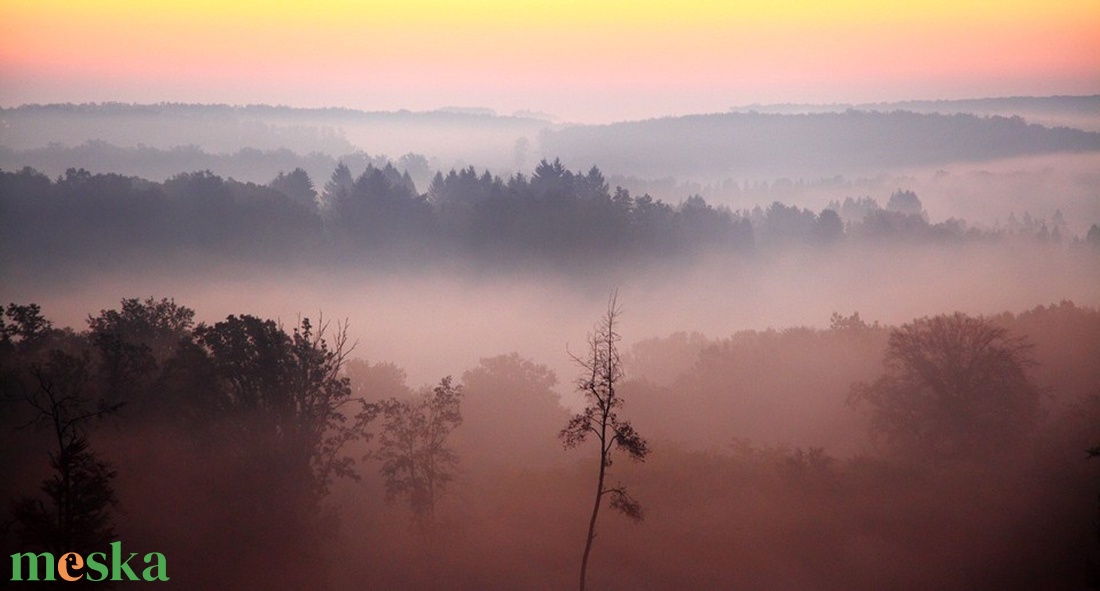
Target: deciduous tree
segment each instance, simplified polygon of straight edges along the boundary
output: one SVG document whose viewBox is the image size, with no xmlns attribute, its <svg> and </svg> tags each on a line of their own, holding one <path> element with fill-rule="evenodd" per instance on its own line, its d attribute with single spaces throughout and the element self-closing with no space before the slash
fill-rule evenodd
<svg viewBox="0 0 1100 591">
<path fill-rule="evenodd" d="M 53 472 L 40 486 L 47 499 L 24 497 L 11 506 L 17 531 L 24 544 L 58 553 L 71 551 L 86 552 L 110 541 L 114 534 L 110 513 L 117 500 L 112 482 L 116 474 L 111 465 L 100 459 L 89 445 L 88 428 L 98 418 L 115 412 L 122 404 L 110 404 L 98 396 L 90 353 L 86 350 L 73 354 L 54 347 L 46 353 L 44 361 L 32 360 L 24 367 L 15 370 L 16 379 L 7 383 L 16 385 L 18 398 L 32 410 L 31 423 L 50 433 L 54 448 L 48 453 Z"/>
<path fill-rule="evenodd" d="M 458 457 L 447 440 L 452 431 L 462 423 L 461 404 L 463 395 L 461 386 L 453 385 L 449 375 L 429 392 L 424 392 L 416 399 L 388 399 L 379 405 L 383 423 L 379 435 L 378 459 L 382 462 L 381 471 L 385 481 L 387 499 L 391 501 L 401 497 L 407 502 L 416 520 L 426 527 L 434 523 L 436 506 L 450 482 L 454 480 Z"/>
<path fill-rule="evenodd" d="M 225 436 L 237 440 L 241 451 L 255 445 L 277 451 L 284 470 L 308 483 L 315 500 L 325 495 L 334 477 L 344 476 L 355 477 L 352 458 L 341 452 L 346 443 L 366 435 L 366 426 L 375 416 L 374 408 L 353 396 L 349 380 L 342 372 L 349 350 L 345 325 L 338 327 L 330 342 L 326 337 L 328 323 L 322 322 L 316 330 L 308 318 L 303 318 L 289 335 L 274 322 L 246 315 L 232 316 L 212 326 L 199 326 L 195 331 L 201 355 L 190 362 L 211 367 L 218 384 L 206 402 L 209 418 L 227 421 Z"/>
<path fill-rule="evenodd" d="M 1027 373 L 1033 363 L 1029 344 L 986 320 L 957 313 L 916 320 L 892 331 L 884 361 L 885 373 L 871 384 L 860 383 L 854 386 L 848 402 L 869 407 L 873 434 L 895 452 L 913 457 L 940 458 L 1000 452 L 1007 446 L 1020 441 L 1035 424 L 1039 415 L 1040 391 Z"/>
</svg>

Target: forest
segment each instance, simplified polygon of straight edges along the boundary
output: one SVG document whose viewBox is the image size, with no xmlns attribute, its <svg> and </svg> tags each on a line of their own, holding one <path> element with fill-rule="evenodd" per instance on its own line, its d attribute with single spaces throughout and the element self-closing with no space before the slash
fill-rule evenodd
<svg viewBox="0 0 1100 591">
<path fill-rule="evenodd" d="M 612 261 L 650 262 L 703 253 L 748 255 L 797 247 L 838 248 L 848 243 L 858 248 L 881 244 L 924 245 L 1020 241 L 1069 244 L 1074 248 L 1100 244 L 1100 226 L 1093 224 L 1083 236 L 1068 232 L 1066 218 L 1057 210 L 1050 220 L 1012 214 L 1003 227 L 981 228 L 955 218 L 932 223 L 915 191 L 896 189 L 883 204 L 869 196 L 832 201 L 819 212 L 779 202 L 735 211 L 693 195 L 674 205 L 617 186 L 612 190 L 599 168 L 570 172 L 558 159 L 539 162 L 529 178 L 520 172 L 505 179 L 473 167 L 434 173 L 425 193 L 419 193 L 407 170 L 367 163 L 358 175 L 341 161 L 319 189 L 304 169 L 281 172 L 267 184 L 243 183 L 204 171 L 177 174 L 162 183 L 110 173 L 98 174 L 71 168 L 54 180 L 27 166 L 17 172 L 0 171 L 0 229 L 4 246 L 1 264 L 7 274 L 20 276 L 44 265 L 69 273 L 88 268 L 87 255 L 98 259 L 97 269 L 186 252 L 199 258 L 244 260 L 285 266 L 350 262 L 371 268 L 454 259 L 491 267 L 538 266 L 570 269 L 598 267 Z"/>
<path fill-rule="evenodd" d="M 3 530 L 5 548 L 92 551 L 121 538 L 126 548 L 166 555 L 168 581 L 178 588 L 561 588 L 573 585 L 599 451 L 564 434 L 593 415 L 565 406 L 554 387 L 574 380 L 579 390 L 611 385 L 616 399 L 616 442 L 634 438 L 633 451 L 607 463 L 608 492 L 631 491 L 599 523 L 588 576 L 593 588 L 1078 588 L 1098 582 L 1097 462 L 1087 459 L 1100 443 L 1099 311 L 1067 302 L 994 316 L 940 315 L 889 327 L 836 313 L 828 328 L 745 331 L 718 340 L 683 332 L 626 346 L 617 337 L 631 325 L 629 313 L 608 333 L 597 321 L 591 351 L 574 351 L 575 374 L 563 375 L 515 353 L 487 357 L 425 386 L 411 387 L 400 366 L 362 359 L 342 322 L 302 317 L 290 325 L 245 314 L 197 323 L 195 311 L 171 299 L 148 297 L 89 314 L 81 327 L 56 327 L 34 303 L 5 305 L 0 331 L 4 496 L 13 500 Z M 622 373 L 591 372 L 592 362 L 608 360 Z"/>
<path fill-rule="evenodd" d="M 133 578 L 102 581 L 124 589 L 150 581 L 180 589 L 660 589 L 1071 589 L 1100 587 L 1100 282 L 1100 220 L 1096 206 L 1096 132 L 1038 126 L 1013 117 L 860 111 L 791 115 L 739 112 L 592 126 L 548 127 L 539 117 L 462 111 L 410 114 L 164 104 L 30 107 L 0 112 L 17 140 L 28 129 L 77 134 L 66 143 L 7 142 L 0 150 L 0 540 L 13 577 L 45 573 L 37 558 L 134 552 Z M 380 125 L 413 118 L 422 131 L 481 128 L 497 138 L 463 154 L 501 148 L 480 167 L 414 145 L 398 159 L 360 150 L 334 125 L 351 120 Z M 181 118 L 204 144 L 126 145 L 122 137 L 75 137 L 141 118 L 134 133 L 170 136 Z M 122 568 L 107 560 L 68 566 L 94 583 Z M 282 122 L 265 127 L 239 119 L 259 115 Z"/>
<path fill-rule="evenodd" d="M 674 2 L 324 0 L 261 2 L 0 0 L 0 589 L 177 589 L 181 591 L 725 591 L 1075 591 L 1100 588 L 1100 5 L 1096 0 L 922 2 L 767 0 Z"/>
</svg>

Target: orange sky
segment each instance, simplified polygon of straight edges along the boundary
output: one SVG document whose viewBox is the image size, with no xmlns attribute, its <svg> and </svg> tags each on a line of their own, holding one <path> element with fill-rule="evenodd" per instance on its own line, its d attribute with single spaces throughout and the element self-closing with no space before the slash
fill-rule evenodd
<svg viewBox="0 0 1100 591">
<path fill-rule="evenodd" d="M 373 110 L 481 106 L 507 113 L 520 109 L 544 110 L 573 121 L 599 121 L 725 109 L 753 102 L 861 102 L 904 99 L 1100 93 L 1100 1 L 1088 0 L 909 2 L 858 0 L 803 2 L 789 0 L 665 1 L 494 0 L 365 2 L 350 0 L 212 0 L 130 1 L 0 0 L 0 105 L 11 106 L 28 102 L 163 101 L 287 104 L 297 106 L 343 106 Z"/>
</svg>

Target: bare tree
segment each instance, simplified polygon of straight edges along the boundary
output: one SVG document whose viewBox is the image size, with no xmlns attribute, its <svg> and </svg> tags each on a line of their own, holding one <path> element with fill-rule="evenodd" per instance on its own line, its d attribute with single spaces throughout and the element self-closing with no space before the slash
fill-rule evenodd
<svg viewBox="0 0 1100 591">
<path fill-rule="evenodd" d="M 648 444 L 634 429 L 630 423 L 618 417 L 617 409 L 624 403 L 617 393 L 617 387 L 624 375 L 618 345 L 620 338 L 617 327 L 621 312 L 615 292 L 609 299 L 607 311 L 588 338 L 589 350 L 585 358 L 570 354 L 573 359 L 583 370 L 577 381 L 577 389 L 584 393 L 587 404 L 581 413 L 574 415 L 559 435 L 566 449 L 576 447 L 593 436 L 599 444 L 600 454 L 596 491 L 580 568 L 579 589 L 585 590 L 587 567 L 594 539 L 599 512 L 605 496 L 610 495 L 610 507 L 637 521 L 642 519 L 643 513 L 640 505 L 621 484 L 611 487 L 605 486 L 614 449 L 626 452 L 634 461 L 643 461 L 649 452 Z"/>
</svg>

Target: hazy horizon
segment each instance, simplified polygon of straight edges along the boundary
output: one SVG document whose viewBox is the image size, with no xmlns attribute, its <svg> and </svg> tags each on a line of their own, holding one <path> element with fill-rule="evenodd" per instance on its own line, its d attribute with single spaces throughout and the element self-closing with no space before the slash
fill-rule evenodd
<svg viewBox="0 0 1100 591">
<path fill-rule="evenodd" d="M 1097 488 L 1100 476 L 1100 2 L 1093 0 L 607 0 L 235 0 L 16 0 L 0 2 L 0 312 L 0 549 L 2 581 L 143 578 L 187 590 L 530 589 L 686 589 L 1079 589 L 1100 587 Z"/>
<path fill-rule="evenodd" d="M 609 112 L 608 116 L 597 120 L 564 118 L 558 112 L 521 107 L 512 110 L 494 107 L 490 104 L 460 104 L 442 103 L 415 108 L 399 105 L 382 108 L 341 103 L 302 103 L 292 102 L 200 100 L 192 101 L 169 98 L 158 100 L 90 99 L 77 95 L 51 100 L 6 101 L 0 95 L 0 109 L 12 110 L 34 107 L 74 106 L 79 107 L 132 106 L 136 107 L 181 106 L 240 109 L 266 108 L 305 112 L 349 112 L 358 115 L 449 115 L 498 118 L 530 119 L 556 126 L 586 125 L 591 126 L 729 113 L 802 114 L 843 112 L 847 110 L 964 113 L 980 115 L 1020 116 L 1028 109 L 994 108 L 963 108 L 988 103 L 1061 99 L 1082 100 L 1100 98 L 1100 83 L 1094 88 L 1075 93 L 991 94 L 955 96 L 901 96 L 880 101 L 853 96 L 845 100 L 812 100 L 803 101 L 781 100 L 733 103 L 695 110 L 688 107 L 674 111 L 660 112 L 656 111 L 622 115 Z M 1055 125 L 1025 118 L 1048 127 Z M 1069 127 L 1087 128 L 1071 123 L 1064 123 Z"/>
<path fill-rule="evenodd" d="M 484 0 L 469 2 L 434 1 L 410 6 L 397 2 L 260 3 L 116 2 L 90 4 L 61 0 L 7 3 L 0 9 L 5 34 L 0 39 L 0 104 L 113 101 L 151 103 L 164 101 L 237 104 L 268 103 L 307 107 L 341 106 L 372 111 L 432 110 L 447 106 L 488 108 L 507 115 L 522 110 L 550 113 L 567 122 L 596 123 L 726 111 L 737 105 L 795 103 L 863 103 L 1004 96 L 1090 95 L 1100 93 L 1100 7 L 1085 0 L 1030 2 L 905 3 L 856 0 L 826 4 L 740 0 L 733 2 L 694 1 L 674 7 L 657 2 L 534 2 L 515 5 Z"/>
</svg>

